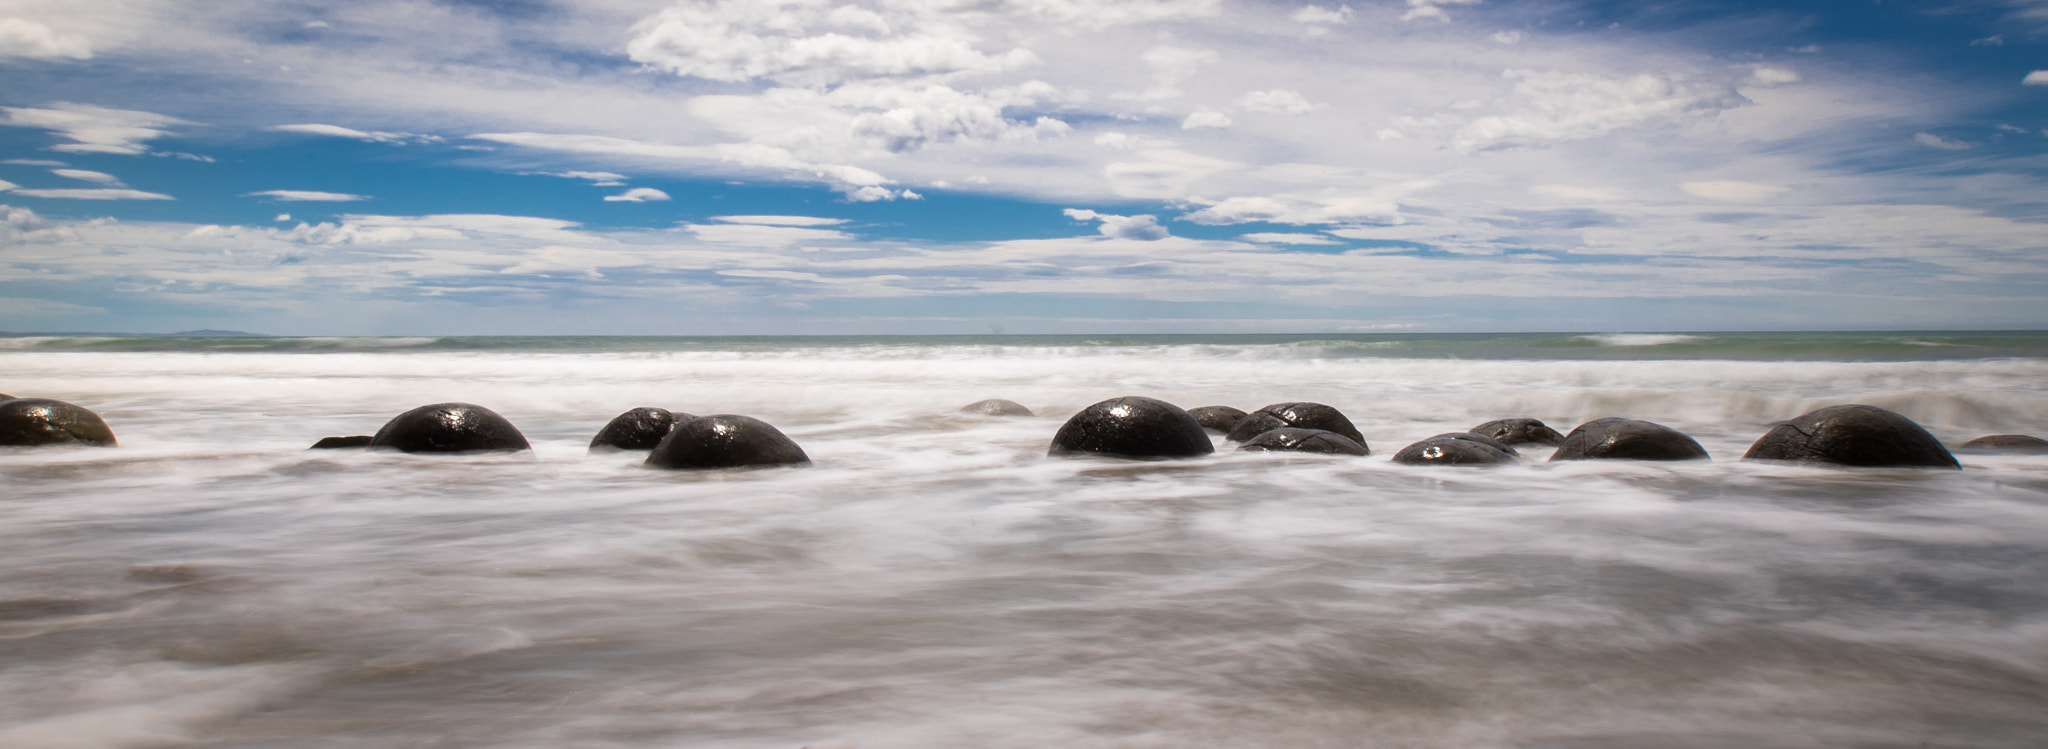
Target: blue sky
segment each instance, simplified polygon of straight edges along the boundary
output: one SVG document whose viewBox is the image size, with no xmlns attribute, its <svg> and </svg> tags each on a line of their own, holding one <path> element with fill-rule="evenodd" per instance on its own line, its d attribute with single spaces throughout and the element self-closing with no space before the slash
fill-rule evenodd
<svg viewBox="0 0 2048 749">
<path fill-rule="evenodd" d="M 2048 312 L 2048 0 L 1928 2 L 1515 2 L 1507 0 L 1375 0 L 1350 4 L 1197 0 L 881 0 L 182 2 L 0 0 L 0 331 L 166 331 L 217 327 L 280 334 L 698 334 L 2042 328 Z"/>
</svg>

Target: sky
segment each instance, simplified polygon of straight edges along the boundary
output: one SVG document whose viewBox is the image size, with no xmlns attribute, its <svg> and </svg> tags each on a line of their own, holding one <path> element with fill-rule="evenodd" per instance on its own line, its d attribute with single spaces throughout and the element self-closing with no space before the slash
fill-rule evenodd
<svg viewBox="0 0 2048 749">
<path fill-rule="evenodd" d="M 281 335 L 584 335 L 1391 332 L 2048 328 L 2048 0 L 1847 1 L 1843 2 L 1396 0 L 1306 3 L 1211 0 L 213 0 L 0 0 L 0 332 L 238 330 Z"/>
</svg>

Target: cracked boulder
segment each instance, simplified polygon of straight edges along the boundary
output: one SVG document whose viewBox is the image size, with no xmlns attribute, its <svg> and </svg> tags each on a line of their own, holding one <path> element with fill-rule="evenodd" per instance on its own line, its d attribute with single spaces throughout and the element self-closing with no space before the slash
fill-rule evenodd
<svg viewBox="0 0 2048 749">
<path fill-rule="evenodd" d="M 720 414 L 694 418 L 679 424 L 653 448 L 644 465 L 671 470 L 688 470 L 810 464 L 810 459 L 797 443 L 773 426 L 755 417 L 730 414 Z"/>
<path fill-rule="evenodd" d="M 115 437 L 103 419 L 91 410 L 63 401 L 35 398 L 8 398 L 0 401 L 0 446 L 33 446 L 57 444 L 76 444 L 100 447 L 113 447 L 117 445 Z"/>
<path fill-rule="evenodd" d="M 1188 409 L 1188 413 L 1196 418 L 1204 429 L 1220 434 L 1228 434 L 1247 414 L 1243 410 L 1228 406 L 1215 405 L 1217 406 L 1204 406 Z"/>
<path fill-rule="evenodd" d="M 1268 405 L 1239 419 L 1224 439 L 1234 442 L 1245 442 L 1267 431 L 1282 428 L 1316 429 L 1333 432 L 1348 438 L 1362 445 L 1366 443 L 1361 433 L 1341 411 L 1325 404 L 1306 402 L 1295 402 Z"/>
<path fill-rule="evenodd" d="M 1565 437 L 1536 418 L 1511 418 L 1491 421 L 1471 428 L 1470 433 L 1488 436 L 1506 445 L 1525 444 L 1559 445 Z"/>
<path fill-rule="evenodd" d="M 1552 455 L 1550 461 L 1604 459 L 1658 461 L 1708 460 L 1708 454 L 1695 440 L 1677 430 L 1648 421 L 1611 417 L 1586 422 L 1570 432 Z"/>
<path fill-rule="evenodd" d="M 1869 405 L 1852 404 L 1827 407 L 1778 423 L 1750 447 L 1743 459 L 1828 464 L 1858 467 L 1913 467 L 1959 469 L 1959 464 L 1950 452 L 1920 425 L 1893 411 Z"/>
<path fill-rule="evenodd" d="M 589 451 L 610 450 L 651 450 L 659 444 L 676 425 L 695 418 L 688 414 L 674 413 L 658 407 L 639 407 L 620 414 L 607 423 L 592 439 L 588 447 Z"/>
<path fill-rule="evenodd" d="M 1327 430 L 1285 427 L 1264 432 L 1243 443 L 1238 449 L 1242 451 L 1298 452 L 1340 455 L 1365 456 L 1370 454 L 1366 444 Z"/>
<path fill-rule="evenodd" d="M 1488 465 L 1516 462 L 1517 453 L 1514 448 L 1488 435 L 1468 432 L 1436 435 L 1405 447 L 1392 458 L 1393 462 L 1411 465 Z"/>
</svg>

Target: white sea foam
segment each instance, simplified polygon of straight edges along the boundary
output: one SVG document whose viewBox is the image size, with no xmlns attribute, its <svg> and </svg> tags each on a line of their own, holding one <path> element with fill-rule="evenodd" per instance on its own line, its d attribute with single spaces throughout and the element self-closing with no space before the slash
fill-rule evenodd
<svg viewBox="0 0 2048 749">
<path fill-rule="evenodd" d="M 1673 334 L 1611 333 L 1580 336 L 1577 338 L 1595 342 L 1603 346 L 1626 347 L 1636 347 L 1659 346 L 1703 340 L 1702 336 Z"/>
</svg>

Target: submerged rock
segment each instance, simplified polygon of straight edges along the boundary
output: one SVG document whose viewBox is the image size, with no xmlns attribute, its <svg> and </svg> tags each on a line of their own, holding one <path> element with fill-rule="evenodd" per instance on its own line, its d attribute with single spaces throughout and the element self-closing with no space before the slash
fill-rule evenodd
<svg viewBox="0 0 2048 749">
<path fill-rule="evenodd" d="M 1515 462 L 1517 453 L 1512 447 L 1489 435 L 1477 433 L 1448 433 L 1433 436 L 1407 446 L 1394 455 L 1393 462 L 1414 465 L 1489 465 Z"/>
<path fill-rule="evenodd" d="M 358 435 L 354 436 L 333 436 L 322 438 L 308 449 L 326 449 L 359 448 L 369 447 L 374 439 L 373 435 Z"/>
<path fill-rule="evenodd" d="M 1056 456 L 1077 453 L 1093 453 L 1124 457 L 1188 457 L 1213 453 L 1214 445 L 1198 421 L 1189 413 L 1170 403 L 1141 396 L 1126 396 L 1095 403 L 1072 416 L 1054 436 L 1048 455 Z"/>
<path fill-rule="evenodd" d="M 1601 418 L 1580 425 L 1567 435 L 1550 460 L 1624 459 L 1629 460 L 1664 461 L 1704 460 L 1709 458 L 1707 452 L 1693 439 L 1676 430 L 1652 422 L 1622 418 Z"/>
<path fill-rule="evenodd" d="M 1287 427 L 1330 431 L 1349 438 L 1362 445 L 1366 443 L 1361 433 L 1341 411 L 1325 404 L 1307 402 L 1295 402 L 1268 405 L 1245 416 L 1236 423 L 1226 436 L 1229 441 L 1242 442 L 1270 430 Z"/>
<path fill-rule="evenodd" d="M 1961 445 L 1960 449 L 1984 451 L 2027 453 L 2039 453 L 2048 452 L 2048 440 L 2026 435 L 2012 434 L 1986 436 L 1973 439 Z"/>
<path fill-rule="evenodd" d="M 1858 467 L 1917 467 L 1959 469 L 1960 465 L 1946 448 L 1920 425 L 1893 411 L 1869 405 L 1850 404 L 1822 408 L 1777 424 L 1750 447 L 1743 459 L 1831 464 Z"/>
<path fill-rule="evenodd" d="M 1472 428 L 1469 432 L 1491 437 L 1505 445 L 1526 444 L 1559 445 L 1565 437 L 1536 418 L 1510 418 L 1490 421 Z"/>
<path fill-rule="evenodd" d="M 783 465 L 801 465 L 810 463 L 808 456 L 795 442 L 773 426 L 754 417 L 730 414 L 701 416 L 678 424 L 652 450 L 645 462 L 649 466 L 674 470 L 684 470 Z"/>
<path fill-rule="evenodd" d="M 1369 455 L 1369 449 L 1364 444 L 1345 436 L 1327 430 L 1284 427 L 1264 432 L 1244 442 L 1238 449 L 1244 451 L 1299 452 L 1359 456 Z"/>
<path fill-rule="evenodd" d="M 372 438 L 369 447 L 391 448 L 410 453 L 440 453 L 529 450 L 530 445 L 520 432 L 506 419 L 490 409 L 472 404 L 452 402 L 424 406 L 410 410 L 390 420 Z"/>
<path fill-rule="evenodd" d="M 1196 418 L 1198 423 L 1205 429 L 1221 434 L 1228 434 L 1237 423 L 1247 415 L 1245 411 L 1233 407 L 1216 405 L 1218 406 L 1205 406 L 1188 409 L 1188 413 Z"/>
<path fill-rule="evenodd" d="M 102 418 L 90 410 L 67 402 L 36 398 L 11 398 L 0 401 L 0 446 L 32 446 L 56 444 L 80 444 L 99 447 L 117 447 L 115 436 Z"/>
<path fill-rule="evenodd" d="M 1027 417 L 1036 415 L 1026 407 L 1016 402 L 1004 399 L 986 399 L 966 405 L 959 409 L 960 412 L 997 416 L 1018 416 Z"/>
<path fill-rule="evenodd" d="M 608 422 L 592 439 L 588 446 L 591 451 L 603 449 L 628 450 L 652 450 L 677 425 L 696 417 L 686 414 L 679 414 L 655 407 L 638 407 L 620 414 Z"/>
</svg>

